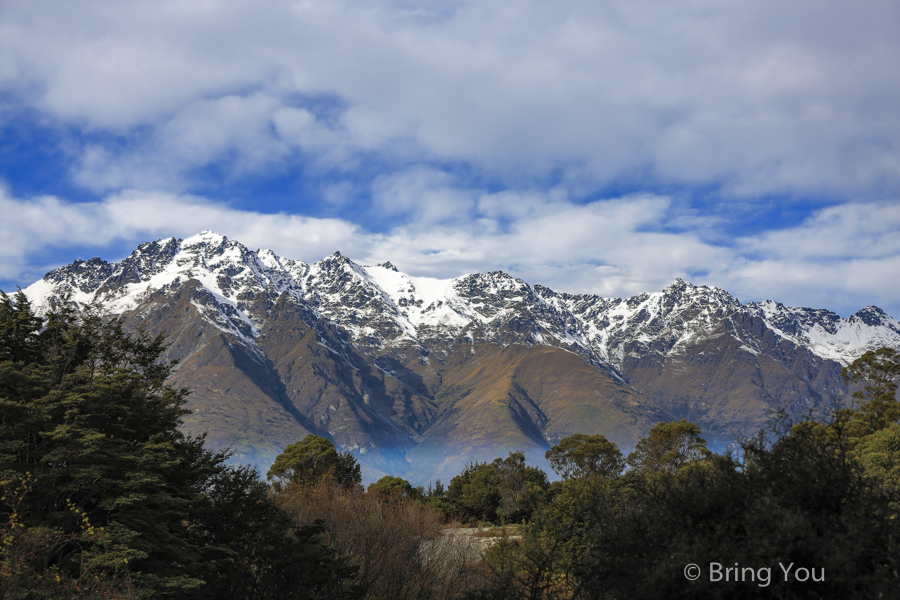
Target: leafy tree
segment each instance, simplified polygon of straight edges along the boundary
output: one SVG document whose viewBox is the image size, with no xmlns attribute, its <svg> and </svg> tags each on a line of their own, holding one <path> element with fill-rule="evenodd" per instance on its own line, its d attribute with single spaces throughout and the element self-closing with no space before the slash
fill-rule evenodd
<svg viewBox="0 0 900 600">
<path fill-rule="evenodd" d="M 297 524 L 321 522 L 325 529 L 324 540 L 356 568 L 356 573 L 345 589 L 362 591 L 363 598 L 375 600 L 452 600 L 469 583 L 473 564 L 481 554 L 467 536 L 447 535 L 442 526 L 444 519 L 440 511 L 416 501 L 400 499 L 379 493 L 364 493 L 361 486 L 343 487 L 331 481 L 312 486 L 292 486 L 276 496 L 279 504 L 292 514 Z"/>
<path fill-rule="evenodd" d="M 848 366 L 842 369 L 841 376 L 846 385 L 854 385 L 860 388 L 851 395 L 862 403 L 857 413 L 858 420 L 866 423 L 871 431 L 881 429 L 890 424 L 900 421 L 900 405 L 896 398 L 897 391 L 900 380 L 900 353 L 890 348 L 881 348 L 875 351 L 868 351 Z"/>
<path fill-rule="evenodd" d="M 617 445 L 601 435 L 593 435 L 575 434 L 562 439 L 559 444 L 553 446 L 545 455 L 553 470 L 564 479 L 590 477 L 612 478 L 618 476 L 625 467 L 625 462 Z"/>
<path fill-rule="evenodd" d="M 478 519 L 496 521 L 502 518 L 516 521 L 528 517 L 540 502 L 544 492 L 549 486 L 546 474 L 540 469 L 526 465 L 524 454 L 518 450 L 510 453 L 506 459 L 497 458 L 491 463 L 468 463 L 463 472 L 452 479 L 447 491 L 447 498 L 460 513 L 470 520 Z"/>
<path fill-rule="evenodd" d="M 669 423 L 661 422 L 652 428 L 647 437 L 640 440 L 635 449 L 626 459 L 627 464 L 634 469 L 642 472 L 675 474 L 678 469 L 692 462 L 703 460 L 711 455 L 706 446 L 706 441 L 700 437 L 700 429 L 696 424 L 683 420 Z"/>
<path fill-rule="evenodd" d="M 210 598 L 354 598 L 357 594 L 352 590 L 344 589 L 344 583 L 355 578 L 356 570 L 332 548 L 326 546 L 319 540 L 325 532 L 324 522 L 318 521 L 297 525 L 289 515 L 277 505 L 269 492 L 269 488 L 249 466 L 222 470 L 210 482 L 204 502 L 195 505 L 194 521 L 205 525 L 200 535 L 202 545 L 199 558 L 206 564 L 208 582 L 203 591 Z"/>
<path fill-rule="evenodd" d="M 74 531 L 77 526 L 67 505 L 73 504 L 97 526 L 105 527 L 116 551 L 129 559 L 133 569 L 143 572 L 144 586 L 186 590 L 203 585 L 195 569 L 195 548 L 183 519 L 208 478 L 222 467 L 225 457 L 202 450 L 202 439 L 187 438 L 177 430 L 187 392 L 166 387 L 165 380 L 172 368 L 157 361 L 164 348 L 163 339 L 140 333 L 128 336 L 117 319 L 103 320 L 95 310 L 79 314 L 65 306 L 49 314 L 43 331 L 29 330 L 40 323 L 23 293 L 19 293 L 14 304 L 4 294 L 0 300 L 0 332 L 5 356 L 0 364 L 0 468 L 20 474 L 31 472 L 36 477 L 29 497 L 31 519 Z M 45 562 L 61 566 L 75 549 L 63 546 Z"/>
<path fill-rule="evenodd" d="M 502 499 L 500 491 L 501 478 L 495 467 L 491 464 L 476 462 L 466 463 L 464 470 L 458 475 L 452 478 L 447 490 L 447 498 L 458 512 L 470 520 L 492 520 L 496 518 L 496 511 L 500 506 Z"/>
<path fill-rule="evenodd" d="M 449 518 L 454 511 L 453 504 L 446 498 L 446 490 L 440 479 L 437 479 L 433 485 L 429 482 L 428 486 L 422 492 L 425 504 L 433 507 L 439 510 L 445 518 Z"/>
<path fill-rule="evenodd" d="M 526 465 L 524 454 L 520 451 L 510 452 L 506 459 L 495 459 L 492 464 L 498 473 L 500 478 L 499 490 L 501 500 L 497 514 L 511 521 L 516 521 L 529 518 L 540 503 L 544 493 L 550 485 L 546 475 L 541 469 Z"/>
<path fill-rule="evenodd" d="M 883 429 L 876 431 L 860 440 L 856 450 L 859 461 L 866 473 L 880 481 L 886 486 L 895 492 L 900 492 L 900 424 L 894 424 Z"/>
<path fill-rule="evenodd" d="M 5 293 L 0 292 L 0 358 L 3 362 L 24 363 L 33 363 L 38 357 L 39 347 L 36 343 L 38 338 L 38 333 L 42 325 L 42 320 L 33 313 L 30 302 L 21 290 L 16 296 L 15 302 Z"/>
<path fill-rule="evenodd" d="M 14 301 L 0 292 L 0 469 L 5 480 L 31 480 L 24 501 L 28 517 L 18 524 L 27 531 L 49 531 L 57 542 L 43 548 L 27 566 L 38 578 L 53 573 L 65 581 L 79 581 L 85 572 L 114 577 L 127 564 L 137 589 L 146 597 L 210 597 L 222 585 L 221 574 L 233 575 L 236 584 L 253 573 L 253 581 L 230 597 L 324 597 L 328 587 L 299 573 L 312 567 L 339 582 L 341 574 L 332 554 L 315 541 L 316 530 L 289 530 L 265 494 L 265 487 L 247 472 L 225 466 L 226 454 L 205 451 L 202 438 L 189 438 L 178 430 L 188 392 L 165 385 L 174 365 L 161 363 L 164 341 L 140 331 L 128 335 L 120 318 L 104 318 L 93 308 L 79 313 L 65 303 L 50 311 L 43 320 L 35 316 L 26 297 L 20 291 Z M 265 548 L 280 549 L 296 559 L 288 573 L 276 573 L 278 554 Z M 8 505 L 2 507 L 4 523 L 25 512 Z M 238 510 L 247 527 L 221 518 L 225 512 Z M 84 537 L 85 522 L 99 534 Z"/>
<path fill-rule="evenodd" d="M 403 478 L 387 475 L 375 482 L 370 484 L 367 489 L 368 493 L 382 494 L 391 498 L 417 500 L 422 497 L 422 493 L 418 488 L 414 488 L 408 481 Z"/>
<path fill-rule="evenodd" d="M 677 470 L 672 476 L 656 477 L 653 470 L 633 470 L 613 479 L 570 479 L 554 485 L 559 489 L 534 517 L 512 567 L 496 569 L 498 576 L 473 598 L 650 598 L 860 598 L 891 597 L 900 584 L 900 576 L 895 566 L 900 563 L 898 495 L 896 487 L 880 484 L 892 475 L 896 432 L 889 428 L 857 445 L 850 434 L 850 419 L 842 417 L 827 423 L 806 422 L 797 424 L 773 444 L 761 437 L 745 442 L 743 450 L 748 460 L 740 463 L 731 456 L 711 455 Z M 740 579 L 711 581 L 709 565 L 752 567 L 753 576 L 742 570 Z M 778 564 L 807 569 L 803 578 L 784 578 Z M 686 581 L 683 568 L 690 563 L 702 566 L 700 580 Z M 812 567 L 823 580 L 812 584 L 808 577 Z M 870 477 L 871 467 L 884 471 L 877 479 Z M 767 578 L 759 567 L 772 568 Z"/>
<path fill-rule="evenodd" d="M 424 494 L 426 498 L 439 497 L 444 497 L 446 491 L 444 486 L 439 477 L 433 484 L 429 481 L 427 488 L 425 490 Z"/>
<path fill-rule="evenodd" d="M 8 474 L 0 477 L 0 514 L 4 518 L 0 522 L 0 598 L 12 600 L 46 598 L 105 598 L 110 600 L 135 598 L 135 593 L 128 576 L 127 561 L 119 559 L 111 570 L 99 570 L 94 561 L 80 560 L 77 568 L 62 569 L 57 565 L 45 566 L 44 561 L 47 557 L 55 555 L 59 549 L 76 545 L 91 547 L 102 542 L 107 533 L 92 525 L 83 511 L 71 506 L 74 518 L 80 521 L 80 527 L 75 531 L 67 532 L 55 527 L 31 523 L 28 518 L 27 498 L 31 492 L 34 481 L 33 476 L 12 477 Z"/>
<path fill-rule="evenodd" d="M 276 490 L 283 489 L 286 485 L 308 485 L 323 481 L 330 481 L 346 487 L 361 485 L 361 473 L 359 464 L 351 453 L 339 453 L 331 442 L 325 438 L 309 434 L 301 441 L 291 444 L 277 457 L 267 475 L 267 479 L 272 481 Z"/>
</svg>

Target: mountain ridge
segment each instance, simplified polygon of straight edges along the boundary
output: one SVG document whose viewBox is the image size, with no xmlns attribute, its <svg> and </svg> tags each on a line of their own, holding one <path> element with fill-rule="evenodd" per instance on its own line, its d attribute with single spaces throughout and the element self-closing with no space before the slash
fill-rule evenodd
<svg viewBox="0 0 900 600">
<path fill-rule="evenodd" d="M 79 304 L 97 302 L 135 327 L 141 325 L 170 336 L 169 357 L 183 361 L 172 380 L 191 388 L 194 413 L 185 420 L 189 431 L 209 431 L 212 445 L 235 447 L 238 457 L 265 467 L 292 437 L 321 433 L 358 455 L 371 473 L 390 472 L 418 480 L 450 475 L 467 460 L 489 459 L 522 445 L 529 458 L 542 462 L 542 449 L 580 426 L 584 433 L 602 433 L 628 447 L 657 420 L 686 417 L 699 421 L 715 443 L 723 443 L 732 430 L 760 426 L 765 412 L 786 405 L 799 411 L 847 395 L 839 378 L 840 366 L 879 346 L 900 347 L 900 322 L 876 307 L 867 307 L 845 319 L 827 310 L 789 307 L 774 301 L 743 304 L 723 289 L 676 280 L 660 292 L 644 293 L 623 299 L 559 292 L 495 271 L 442 280 L 404 274 L 391 263 L 362 266 L 337 252 L 312 264 L 280 257 L 270 250 L 253 251 L 222 235 L 207 231 L 183 240 L 167 238 L 141 244 L 124 260 L 112 263 L 96 258 L 58 268 L 23 290 L 40 313 L 64 296 Z M 542 384 L 527 373 L 542 371 L 542 360 L 553 367 Z M 431 447 L 434 456 L 421 457 Z"/>
</svg>

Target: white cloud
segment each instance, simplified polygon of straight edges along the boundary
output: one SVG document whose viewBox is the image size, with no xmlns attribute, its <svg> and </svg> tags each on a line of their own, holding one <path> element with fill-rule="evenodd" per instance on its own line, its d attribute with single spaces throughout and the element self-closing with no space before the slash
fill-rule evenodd
<svg viewBox="0 0 900 600">
<path fill-rule="evenodd" d="M 366 240 L 356 225 L 337 219 L 320 219 L 286 214 L 263 214 L 239 210 L 212 203 L 196 196 L 179 196 L 162 192 L 143 192 L 127 191 L 98 202 L 69 204 L 52 197 L 42 197 L 29 200 L 14 199 L 4 192 L 0 197 L 0 212 L 7 216 L 0 223 L 0 278 L 16 279 L 31 268 L 32 257 L 53 248 L 88 247 L 101 254 L 104 247 L 117 242 L 131 242 L 135 244 L 158 237 L 187 237 L 205 229 L 213 229 L 254 248 L 272 248 L 289 257 L 321 257 L 340 249 L 349 253 L 358 253 Z"/>
<path fill-rule="evenodd" d="M 664 223 L 670 204 L 666 197 L 640 196 L 600 201 L 579 205 L 552 193 L 543 197 L 535 193 L 524 193 L 519 204 L 513 192 L 504 192 L 502 206 L 521 209 L 525 214 L 495 213 L 477 216 L 465 226 L 423 225 L 400 227 L 373 243 L 370 252 L 374 259 L 388 259 L 415 274 L 446 277 L 474 271 L 505 270 L 532 283 L 540 283 L 562 291 L 599 293 L 609 296 L 621 296 L 662 288 L 678 276 L 686 277 L 692 271 L 724 268 L 731 256 L 730 250 L 705 244 L 694 232 L 675 234 L 646 230 Z M 492 195 L 485 195 L 480 206 L 494 210 Z"/>
<path fill-rule="evenodd" d="M 476 192 L 455 187 L 451 175 L 433 169 L 421 168 L 414 168 L 404 172 L 377 177 L 372 186 L 372 196 L 377 209 L 392 214 L 403 214 L 420 226 L 426 223 L 465 221 L 469 219 L 471 210 L 475 203 Z"/>
<path fill-rule="evenodd" d="M 851 4 L 841 0 L 727 2 L 615 0 L 610 2 L 514 0 L 409 3 L 388 1 L 303 0 L 184 2 L 180 0 L 86 0 L 82 2 L 7 0 L 0 12 L 0 86 L 64 125 L 124 134 L 148 127 L 152 135 L 120 154 L 85 148 L 80 179 L 98 189 L 161 186 L 177 189 L 187 170 L 235 153 L 237 169 L 268 170 L 298 149 L 338 166 L 358 152 L 377 152 L 388 162 L 397 156 L 468 162 L 510 183 L 559 171 L 588 187 L 641 177 L 681 185 L 721 185 L 738 194 L 779 193 L 871 197 L 900 184 L 900 120 L 895 109 L 900 99 L 900 25 L 894 1 L 880 0 Z M 331 98 L 338 110 L 331 118 L 310 120 L 312 99 Z"/>
<path fill-rule="evenodd" d="M 819 211 L 797 226 L 786 230 L 766 232 L 753 238 L 738 240 L 745 252 L 769 258 L 783 259 L 787 258 L 837 260 L 852 258 L 881 258 L 900 254 L 900 203 L 857 203 L 829 207 Z"/>
<path fill-rule="evenodd" d="M 252 248 L 270 248 L 283 256 L 313 262 L 337 250 L 365 264 L 391 260 L 409 274 L 448 278 L 472 272 L 504 270 L 527 281 L 567 292 L 590 292 L 619 297 L 660 289 L 677 277 L 725 288 L 745 302 L 770 298 L 794 305 L 828 308 L 846 314 L 873 303 L 900 316 L 900 241 L 900 214 L 895 204 L 848 204 L 821 210 L 799 225 L 776 232 L 767 232 L 727 245 L 707 242 L 709 221 L 680 219 L 677 205 L 663 196 L 641 195 L 578 204 L 561 193 L 511 192 L 473 196 L 469 219 L 434 221 L 429 213 L 414 213 L 415 224 L 400 225 L 383 233 L 370 233 L 347 221 L 245 211 L 209 202 L 202 198 L 167 193 L 127 191 L 98 202 L 71 204 L 49 196 L 25 200 L 0 194 L 0 211 L 8 217 L 0 222 L 0 277 L 27 285 L 22 276 L 35 270 L 50 250 L 78 247 L 109 259 L 119 258 L 104 250 L 113 244 L 132 244 L 170 235 L 186 237 L 209 227 Z M 415 171 L 422 197 L 456 194 L 451 181 L 434 173 Z M 693 229 L 666 231 L 673 221 L 696 224 Z M 60 262 L 69 262 L 77 256 L 67 254 Z M 411 199 L 400 203 L 417 210 Z"/>
<path fill-rule="evenodd" d="M 741 259 L 731 266 L 731 272 L 721 274 L 732 290 L 748 300 L 775 299 L 787 303 L 809 305 L 847 312 L 872 303 L 890 310 L 894 316 L 900 315 L 900 279 L 896 275 L 900 270 L 900 205 L 894 202 L 846 204 L 820 210 L 797 226 L 738 240 L 736 245 Z"/>
</svg>

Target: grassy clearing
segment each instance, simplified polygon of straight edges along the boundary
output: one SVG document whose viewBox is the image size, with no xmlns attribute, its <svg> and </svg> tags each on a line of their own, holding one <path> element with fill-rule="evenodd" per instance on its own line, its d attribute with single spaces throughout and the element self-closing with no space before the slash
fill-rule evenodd
<svg viewBox="0 0 900 600">
<path fill-rule="evenodd" d="M 513 524 L 502 526 L 495 526 L 491 524 L 484 525 L 480 525 L 476 527 L 448 527 L 444 530 L 448 532 L 459 535 L 464 535 L 475 538 L 498 538 L 506 536 L 521 536 L 523 532 L 522 524 Z"/>
</svg>

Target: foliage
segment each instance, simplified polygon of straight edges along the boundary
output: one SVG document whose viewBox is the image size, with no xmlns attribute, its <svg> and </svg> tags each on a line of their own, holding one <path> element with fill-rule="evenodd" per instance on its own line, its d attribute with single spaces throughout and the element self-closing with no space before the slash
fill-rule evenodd
<svg viewBox="0 0 900 600">
<path fill-rule="evenodd" d="M 423 494 L 419 488 L 415 488 L 406 480 L 402 478 L 394 476 L 387 475 L 375 482 L 370 484 L 366 491 L 370 493 L 382 494 L 389 498 L 398 499 L 418 500 L 422 498 Z"/>
<path fill-rule="evenodd" d="M 419 487 L 422 497 L 425 504 L 439 510 L 443 514 L 445 519 L 449 519 L 454 511 L 453 504 L 446 498 L 446 490 L 440 479 L 437 479 L 433 485 L 430 481 L 426 488 Z"/>
<path fill-rule="evenodd" d="M 34 473 L 34 485 L 28 496 L 32 521 L 72 532 L 78 528 L 68 504 L 84 512 L 96 526 L 107 527 L 110 541 L 105 550 L 130 558 L 132 568 L 145 573 L 142 584 L 158 589 L 192 589 L 202 584 L 193 569 L 194 544 L 182 521 L 205 481 L 221 464 L 225 457 L 202 451 L 202 440 L 185 438 L 177 429 L 186 393 L 164 385 L 171 368 L 157 362 L 164 342 L 141 333 L 128 337 L 118 320 L 104 321 L 95 310 L 79 315 L 66 306 L 49 314 L 44 329 L 38 334 L 34 328 L 40 324 L 21 292 L 14 305 L 5 294 L 0 301 L 0 330 L 4 359 L 0 366 L 0 467 L 16 473 Z M 65 546 L 46 559 L 46 567 L 62 564 L 73 549 Z"/>
<path fill-rule="evenodd" d="M 325 438 L 309 434 L 301 441 L 289 445 L 275 460 L 267 475 L 267 479 L 273 482 L 273 486 L 276 490 L 289 485 L 309 485 L 322 481 L 333 481 L 345 487 L 361 485 L 361 468 L 351 453 L 339 453 L 331 442 Z"/>
<path fill-rule="evenodd" d="M 858 407 L 836 411 L 828 422 L 794 422 L 771 442 L 762 436 L 745 441 L 741 457 L 710 454 L 696 423 L 658 423 L 628 457 L 626 473 L 618 447 L 601 436 L 574 435 L 564 439 L 545 454 L 562 481 L 550 485 L 543 471 L 527 465 L 521 451 L 488 463 L 471 463 L 446 487 L 415 488 L 403 478 L 387 476 L 362 491 L 359 463 L 325 439 L 313 435 L 287 447 L 269 472 L 270 489 L 252 469 L 225 466 L 226 455 L 204 451 L 202 440 L 178 432 L 187 393 L 165 385 L 173 366 L 161 363 L 164 341 L 141 332 L 126 334 L 121 320 L 59 306 L 40 320 L 20 292 L 14 300 L 0 293 L 0 598 L 97 598 L 374 599 L 529 598 L 533 599 L 618 598 L 893 597 L 900 588 L 900 408 L 896 395 L 900 375 L 900 356 L 889 348 L 867 353 L 841 372 L 846 382 L 857 386 Z M 467 520 L 526 521 L 521 541 L 505 535 L 482 556 L 478 541 L 441 528 L 448 505 Z M 754 569 L 771 568 L 771 581 L 684 579 L 684 567 L 691 562 L 705 567 L 715 562 Z M 824 571 L 824 581 L 783 580 L 778 563 Z"/>
<path fill-rule="evenodd" d="M 884 429 L 876 431 L 860 440 L 856 450 L 859 462 L 867 474 L 887 487 L 894 493 L 900 492 L 900 424 L 893 424 Z"/>
<path fill-rule="evenodd" d="M 325 530 L 322 522 L 312 522 L 298 527 L 288 514 L 275 503 L 266 484 L 261 481 L 256 471 L 248 467 L 224 469 L 214 477 L 206 493 L 205 502 L 197 505 L 194 516 L 197 523 L 203 523 L 206 527 L 200 532 L 203 543 L 200 559 L 207 565 L 208 584 L 204 589 L 205 594 L 214 598 L 354 598 L 355 595 L 344 590 L 345 582 L 355 577 L 355 570 L 337 556 L 335 551 L 319 541 Z"/>
<path fill-rule="evenodd" d="M 461 515 L 467 520 L 486 520 L 496 522 L 502 520 L 517 521 L 528 517 L 539 504 L 543 495 L 549 484 L 545 473 L 540 469 L 526 465 L 524 454 L 517 451 L 510 453 L 506 459 L 497 458 L 491 463 L 468 463 L 462 473 L 453 478 L 447 490 L 447 498 Z"/>
<path fill-rule="evenodd" d="M 334 482 L 324 481 L 312 486 L 294 486 L 277 495 L 280 505 L 291 514 L 298 525 L 320 522 L 324 528 L 323 540 L 336 549 L 339 555 L 356 569 L 356 574 L 345 589 L 371 600 L 454 599 L 468 584 L 473 568 L 479 557 L 479 551 L 468 538 L 445 534 L 443 528 L 444 518 L 440 511 L 416 501 L 379 493 L 364 493 L 360 487 L 347 488 Z"/>
<path fill-rule="evenodd" d="M 0 478 L 0 512 L 4 517 L 0 527 L 0 597 L 12 600 L 31 598 L 90 598 L 129 599 L 135 597 L 128 574 L 127 558 L 118 560 L 111 573 L 95 569 L 97 565 L 74 552 L 60 565 L 43 566 L 47 558 L 56 555 L 60 549 L 96 545 L 104 540 L 106 532 L 93 526 L 85 513 L 70 504 L 73 517 L 81 523 L 77 531 L 65 532 L 57 528 L 29 524 L 27 519 L 28 511 L 26 500 L 32 489 L 34 478 L 29 474 L 18 478 L 8 473 Z"/>
<path fill-rule="evenodd" d="M 900 380 L 900 353 L 890 348 L 882 348 L 875 351 L 868 351 L 848 366 L 842 369 L 841 376 L 846 385 L 854 385 L 861 388 L 853 392 L 852 396 L 861 402 L 857 415 L 857 420 L 865 423 L 870 431 L 879 430 L 890 424 L 900 422 L 900 405 L 895 398 Z"/>
<path fill-rule="evenodd" d="M 496 518 L 496 511 L 500 506 L 502 499 L 500 492 L 500 475 L 491 464 L 476 461 L 466 464 L 463 471 L 458 475 L 452 478 L 447 490 L 447 498 L 464 519 L 471 520 L 492 520 Z"/>
<path fill-rule="evenodd" d="M 637 468 L 613 478 L 571 478 L 555 484 L 541 508 L 535 512 L 521 547 L 492 557 L 492 580 L 472 597 L 552 599 L 561 598 L 860 598 L 891 597 L 900 584 L 900 525 L 896 471 L 898 429 L 893 425 L 861 438 L 854 431 L 855 414 L 839 411 L 830 423 L 804 422 L 796 424 L 781 438 L 769 444 L 761 437 L 744 442 L 743 459 L 701 452 L 689 461 L 657 460 L 667 468 Z M 753 579 L 743 570 L 743 579 L 713 581 L 708 571 L 711 563 L 753 568 Z M 825 572 L 824 581 L 785 580 L 778 563 Z M 701 565 L 701 579 L 688 582 L 683 569 L 690 563 Z M 697 443 L 700 431 L 681 426 L 689 447 Z M 771 568 L 766 583 L 759 568 Z"/>
<path fill-rule="evenodd" d="M 564 479 L 590 477 L 612 478 L 619 475 L 625 467 L 625 462 L 617 445 L 601 435 L 593 435 L 575 434 L 561 440 L 559 444 L 553 446 L 545 455 L 553 470 Z"/>
<path fill-rule="evenodd" d="M 542 501 L 543 495 L 549 486 L 549 482 L 546 475 L 541 469 L 526 465 L 524 455 L 521 451 L 511 452 L 506 459 L 495 459 L 492 465 L 499 475 L 500 483 L 499 487 L 500 505 L 496 512 L 503 520 L 514 522 L 529 518 L 531 514 Z"/>
<path fill-rule="evenodd" d="M 91 307 L 80 313 L 64 303 L 48 313 L 43 321 L 34 315 L 27 298 L 20 292 L 14 300 L 0 293 L 0 468 L 10 480 L 30 480 L 22 501 L 28 512 L 6 505 L 4 519 L 18 530 L 49 536 L 27 563 L 29 578 L 59 577 L 67 585 L 82 585 L 86 572 L 106 581 L 118 581 L 126 563 L 138 597 L 214 597 L 225 584 L 221 578 L 226 574 L 232 598 L 287 598 L 326 597 L 333 581 L 320 581 L 319 575 L 338 581 L 343 574 L 332 553 L 315 540 L 316 529 L 293 529 L 268 497 L 267 490 L 254 473 L 225 466 L 226 455 L 204 451 L 202 438 L 188 438 L 178 430 L 188 392 L 165 385 L 174 365 L 161 363 L 164 341 L 143 332 L 125 333 L 121 319 L 104 317 Z M 3 536 L 20 549 L 32 538 Z M 4 585 L 24 572 L 16 565 Z M 16 558 L 4 557 L 5 565 L 16 564 Z"/>
<path fill-rule="evenodd" d="M 634 469 L 642 472 L 674 474 L 682 467 L 692 462 L 703 460 L 711 454 L 706 447 L 706 441 L 700 437 L 700 428 L 695 424 L 683 419 L 677 422 L 661 422 L 650 430 L 648 437 L 641 439 L 634 450 L 626 459 L 627 464 Z"/>
</svg>

